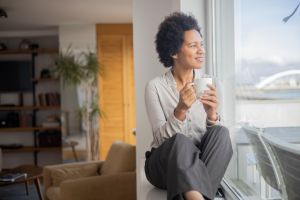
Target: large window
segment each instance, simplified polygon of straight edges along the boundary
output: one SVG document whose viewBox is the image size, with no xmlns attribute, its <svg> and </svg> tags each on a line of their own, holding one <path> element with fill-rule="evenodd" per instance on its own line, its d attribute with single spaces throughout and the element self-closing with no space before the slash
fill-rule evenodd
<svg viewBox="0 0 300 200">
<path fill-rule="evenodd" d="M 298 187 L 294 184 L 300 183 L 300 170 L 292 164 L 300 165 L 300 35 L 300 7 L 298 11 L 299 0 L 235 0 L 234 30 L 235 58 L 234 70 L 230 68 L 219 70 L 219 76 L 221 71 L 226 90 L 230 91 L 234 87 L 234 92 L 224 94 L 234 96 L 234 105 L 229 105 L 231 101 L 227 101 L 227 106 L 231 108 L 232 112 L 229 116 L 234 116 L 233 123 L 226 124 L 231 128 L 234 150 L 234 156 L 226 174 L 226 178 L 237 190 L 250 199 L 300 199 L 300 192 L 291 188 Z M 293 145 L 294 163 L 286 156 L 284 164 L 278 152 L 268 141 L 269 136 L 279 142 L 281 146 Z M 220 22 L 228 24 L 231 19 L 222 17 L 219 23 L 221 27 L 227 27 Z M 286 171 L 285 165 L 292 166 L 293 172 Z M 227 52 L 223 52 L 221 58 L 226 59 Z M 221 39 L 216 41 L 223 42 L 226 38 Z M 224 75 L 228 70 L 231 74 Z M 230 81 L 231 85 L 225 83 Z"/>
<path fill-rule="evenodd" d="M 288 1 L 280 0 L 265 1 L 256 0 L 250 1 L 240 0 L 236 9 L 241 9 L 236 16 L 237 20 L 236 29 L 238 33 L 236 38 L 239 51 L 239 65 L 236 66 L 236 95 L 238 106 L 236 112 L 238 121 L 245 121 L 258 126 L 277 126 L 298 125 L 300 116 L 290 116 L 296 108 L 300 108 L 298 101 L 300 98 L 300 46 L 300 12 L 296 10 L 295 14 L 286 22 L 282 21 L 293 12 L 300 0 L 292 0 Z"/>
</svg>

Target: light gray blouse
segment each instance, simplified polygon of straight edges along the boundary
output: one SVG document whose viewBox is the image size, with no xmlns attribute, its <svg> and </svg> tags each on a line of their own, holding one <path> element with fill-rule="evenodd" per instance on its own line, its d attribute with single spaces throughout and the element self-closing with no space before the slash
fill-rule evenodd
<svg viewBox="0 0 300 200">
<path fill-rule="evenodd" d="M 199 100 L 196 100 L 188 111 L 186 115 L 186 119 L 183 121 L 178 120 L 174 115 L 174 111 L 179 101 L 179 93 L 176 88 L 176 82 L 170 69 L 163 75 L 155 78 L 148 82 L 145 92 L 145 98 L 146 108 L 148 115 L 152 128 L 153 136 L 153 140 L 150 146 L 156 148 L 159 146 L 167 139 L 171 137 L 177 133 L 183 134 L 192 139 L 196 144 L 200 142 L 202 137 L 206 131 L 207 128 L 213 126 L 207 119 L 206 113 L 202 104 Z M 200 70 L 195 70 L 195 79 L 201 75 Z M 217 94 L 220 103 L 220 91 L 217 83 Z M 219 102 L 219 111 L 221 106 Z"/>
</svg>

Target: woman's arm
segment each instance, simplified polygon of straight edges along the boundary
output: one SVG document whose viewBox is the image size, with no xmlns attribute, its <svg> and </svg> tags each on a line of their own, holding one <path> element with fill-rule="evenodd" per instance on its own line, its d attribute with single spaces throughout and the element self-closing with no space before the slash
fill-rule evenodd
<svg viewBox="0 0 300 200">
<path fill-rule="evenodd" d="M 160 102 L 164 99 L 165 100 L 166 98 L 160 98 L 160 95 L 166 95 L 164 94 L 159 94 L 159 91 L 156 86 L 155 80 L 152 80 L 147 84 L 145 92 L 145 100 L 147 113 L 151 124 L 154 138 L 154 142 L 158 145 L 159 145 L 166 140 L 165 139 L 172 137 L 174 134 L 179 133 L 183 133 L 186 126 L 186 120 L 181 121 L 177 119 L 174 115 L 174 110 L 167 116 L 164 114 L 163 109 L 164 111 L 163 105 L 169 105 L 165 102 Z"/>
</svg>

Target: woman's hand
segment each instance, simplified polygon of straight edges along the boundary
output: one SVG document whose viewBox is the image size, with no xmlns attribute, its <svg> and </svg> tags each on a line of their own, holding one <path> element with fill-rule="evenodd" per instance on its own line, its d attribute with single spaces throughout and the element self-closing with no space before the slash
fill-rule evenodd
<svg viewBox="0 0 300 200">
<path fill-rule="evenodd" d="M 176 118 L 182 121 L 185 119 L 187 110 L 189 109 L 196 100 L 196 95 L 194 87 L 192 82 L 189 82 L 180 90 L 179 95 L 179 102 L 177 106 L 174 111 L 174 114 Z"/>
<path fill-rule="evenodd" d="M 218 119 L 217 110 L 218 104 L 218 100 L 216 92 L 216 90 L 215 86 L 208 84 L 208 88 L 209 86 L 210 90 L 205 91 L 204 95 L 201 96 L 200 100 L 202 103 L 207 114 L 207 116 L 208 120 L 212 121 L 216 121 Z"/>
</svg>

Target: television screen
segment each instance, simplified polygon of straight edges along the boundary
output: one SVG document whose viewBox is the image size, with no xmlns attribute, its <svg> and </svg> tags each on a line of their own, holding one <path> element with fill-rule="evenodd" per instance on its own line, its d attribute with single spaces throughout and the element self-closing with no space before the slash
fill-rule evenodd
<svg viewBox="0 0 300 200">
<path fill-rule="evenodd" d="M 32 81 L 31 62 L 29 61 L 0 61 L 0 91 L 3 92 L 17 92 L 28 91 L 32 90 Z"/>
</svg>

